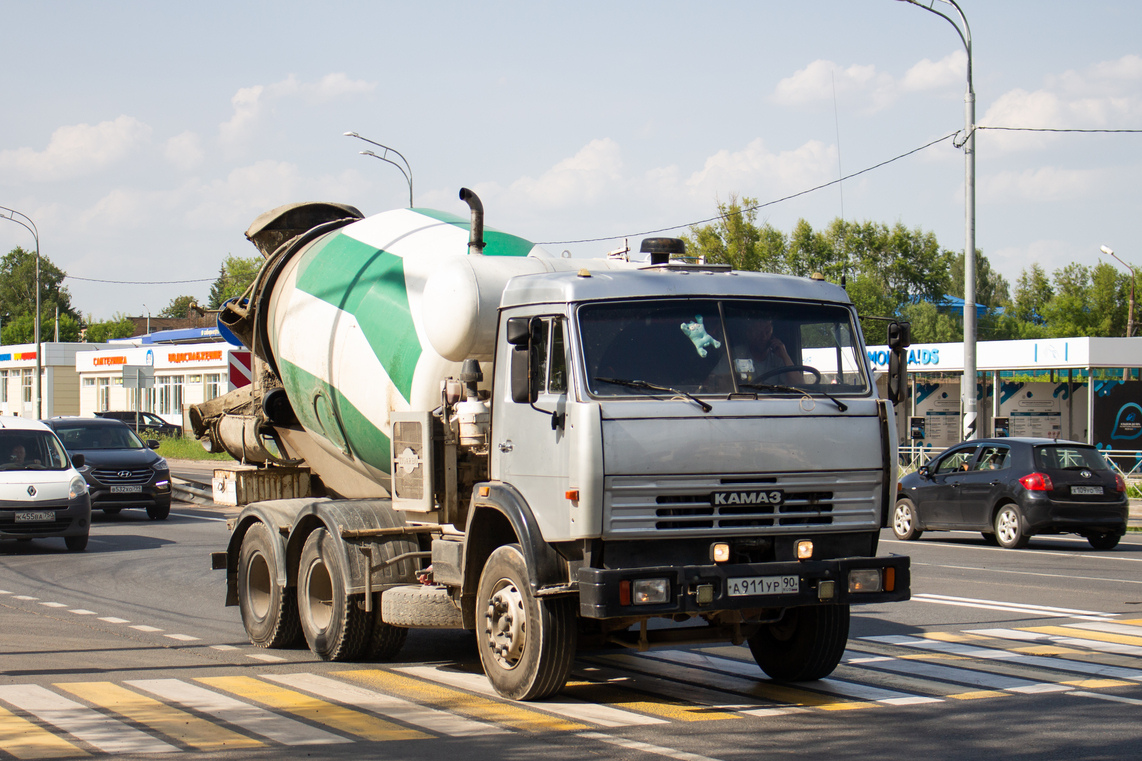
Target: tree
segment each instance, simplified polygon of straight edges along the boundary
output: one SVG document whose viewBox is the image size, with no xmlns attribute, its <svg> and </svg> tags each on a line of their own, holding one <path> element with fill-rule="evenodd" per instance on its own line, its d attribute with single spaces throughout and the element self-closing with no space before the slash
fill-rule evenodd
<svg viewBox="0 0 1142 761">
<path fill-rule="evenodd" d="M 1042 326 L 1046 324 L 1045 308 L 1054 294 L 1050 282 L 1041 266 L 1037 264 L 1032 264 L 1031 268 L 1023 270 L 1016 285 L 1013 301 L 1013 314 L 1018 320 L 1035 325 Z"/>
<path fill-rule="evenodd" d="M 214 281 L 211 287 L 208 300 L 208 309 L 218 309 L 224 303 L 230 299 L 240 296 L 254 280 L 263 262 L 261 257 L 242 258 L 229 255 L 220 267 L 219 277 Z"/>
<path fill-rule="evenodd" d="M 0 260 L 0 321 L 6 325 L 23 315 L 35 316 L 35 279 L 36 253 L 17 246 Z M 40 255 L 40 288 L 41 326 L 48 319 L 54 319 L 55 309 L 58 304 L 60 314 L 69 316 L 78 322 L 80 315 L 73 309 L 69 292 L 62 284 L 66 274 L 54 265 L 48 258 Z"/>
<path fill-rule="evenodd" d="M 160 317 L 185 319 L 191 316 L 189 311 L 191 306 L 197 304 L 197 299 L 191 296 L 185 295 L 174 297 L 171 301 L 158 315 Z"/>
<path fill-rule="evenodd" d="M 131 337 L 135 330 L 135 323 L 121 314 L 117 314 L 109 321 L 89 323 L 85 336 L 88 342 L 101 343 L 114 339 Z"/>
</svg>

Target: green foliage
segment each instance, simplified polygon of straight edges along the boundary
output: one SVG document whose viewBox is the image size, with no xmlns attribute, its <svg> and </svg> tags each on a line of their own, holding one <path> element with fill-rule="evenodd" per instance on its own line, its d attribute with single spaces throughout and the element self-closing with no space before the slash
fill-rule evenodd
<svg viewBox="0 0 1142 761">
<path fill-rule="evenodd" d="M 34 325 L 35 310 L 36 253 L 17 246 L 0 260 L 0 319 L 5 327 L 26 314 Z M 41 329 L 45 320 L 53 320 L 57 304 L 61 315 L 61 339 L 62 335 L 62 316 L 66 315 L 78 323 L 80 315 L 73 309 L 69 292 L 62 284 L 65 274 L 46 257 L 40 255 L 40 289 Z"/>
<path fill-rule="evenodd" d="M 261 257 L 242 258 L 229 255 L 220 267 L 219 276 L 211 286 L 208 301 L 208 308 L 217 309 L 224 303 L 230 299 L 241 295 L 254 280 L 263 262 Z"/>
<path fill-rule="evenodd" d="M 131 337 L 134 333 L 136 327 L 132 321 L 120 314 L 116 314 L 111 321 L 89 323 L 86 333 L 86 342 L 99 343 L 114 339 Z"/>
<path fill-rule="evenodd" d="M 190 317 L 189 310 L 191 306 L 197 303 L 197 298 L 187 295 L 183 295 L 173 298 L 170 303 L 158 314 L 159 317 L 184 319 Z"/>
<path fill-rule="evenodd" d="M 157 451 L 160 456 L 170 459 L 225 461 L 233 461 L 232 457 L 225 452 L 217 453 L 207 452 L 200 442 L 190 436 L 158 436 L 160 445 Z"/>
<path fill-rule="evenodd" d="M 34 317 L 32 313 L 26 313 L 15 318 L 10 322 L 4 323 L 0 332 L 0 342 L 4 345 L 34 343 L 35 339 Z M 80 341 L 80 322 L 73 317 L 64 313 L 60 313 L 60 323 L 59 340 L 65 342 Z M 53 308 L 53 314 L 41 314 L 41 341 L 55 341 L 55 317 Z"/>
</svg>

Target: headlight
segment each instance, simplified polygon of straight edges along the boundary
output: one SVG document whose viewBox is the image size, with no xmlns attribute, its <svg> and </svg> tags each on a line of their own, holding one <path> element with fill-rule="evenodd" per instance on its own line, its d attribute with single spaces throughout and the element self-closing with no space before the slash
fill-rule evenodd
<svg viewBox="0 0 1142 761">
<path fill-rule="evenodd" d="M 87 486 L 83 478 L 77 476 L 72 479 L 69 486 L 69 500 L 75 499 L 87 493 Z"/>
<path fill-rule="evenodd" d="M 169 466 L 165 458 L 159 457 L 157 461 L 152 464 L 152 468 L 157 471 L 165 471 L 169 470 Z"/>
<path fill-rule="evenodd" d="M 849 592 L 879 592 L 884 591 L 883 579 L 879 568 L 872 569 L 854 569 L 849 571 Z"/>
</svg>

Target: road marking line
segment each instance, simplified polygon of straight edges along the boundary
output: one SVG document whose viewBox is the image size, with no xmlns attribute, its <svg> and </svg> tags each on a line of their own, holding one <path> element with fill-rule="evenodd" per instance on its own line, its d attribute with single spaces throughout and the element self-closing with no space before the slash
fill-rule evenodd
<svg viewBox="0 0 1142 761">
<path fill-rule="evenodd" d="M 156 753 L 179 751 L 177 747 L 152 737 L 133 727 L 86 706 L 57 694 L 41 686 L 26 684 L 0 686 L 0 699 L 66 732 L 103 752 L 114 754 Z"/>
<path fill-rule="evenodd" d="M 199 750 L 210 751 L 230 750 L 240 748 L 264 747 L 264 743 L 207 721 L 197 716 L 110 682 L 88 682 L 84 683 L 58 683 L 54 686 L 98 706 L 108 709 L 133 721 Z"/>
<path fill-rule="evenodd" d="M 664 719 L 643 715 L 624 710 L 563 697 L 546 699 L 542 705 L 543 709 L 576 720 L 607 727 L 635 726 L 640 725 L 669 723 Z M 399 667 L 397 671 L 465 690 L 494 699 L 500 699 L 484 675 L 438 669 L 428 666 Z"/>
<path fill-rule="evenodd" d="M 40 602 L 40 605 L 51 608 L 63 608 L 67 606 L 63 603 L 53 602 Z"/>
<path fill-rule="evenodd" d="M 68 612 L 78 615 L 97 615 L 94 611 L 83 609 L 73 609 Z"/>
<path fill-rule="evenodd" d="M 626 748 L 663 756 L 681 761 L 717 761 L 709 757 L 659 746 L 626 738 L 593 732 L 579 732 L 576 736 Z"/>
<path fill-rule="evenodd" d="M 1089 623 L 1067 624 L 1066 626 L 1069 628 L 1123 635 L 1142 640 L 1142 628 L 1118 622 L 1103 622 L 1101 623 Z"/>
<path fill-rule="evenodd" d="M 1066 636 L 1073 639 L 1088 640 L 1134 646 L 1142 646 L 1142 637 L 1117 634 L 1108 632 L 1084 630 L 1068 626 L 1043 626 L 1041 627 L 1027 627 L 1028 631 Z"/>
<path fill-rule="evenodd" d="M 15 599 L 23 601 L 37 601 L 40 599 L 32 596 L 24 595 L 16 595 Z"/>
<path fill-rule="evenodd" d="M 174 639 L 180 641 L 188 642 L 193 641 L 198 641 L 201 639 L 190 635 L 178 634 L 165 634 L 164 636 L 168 638 Z"/>
<path fill-rule="evenodd" d="M 264 708 L 240 701 L 228 696 L 177 679 L 129 680 L 129 685 L 203 713 L 208 714 L 264 737 L 286 745 L 310 745 L 351 743 L 349 739 L 274 713 Z"/>
<path fill-rule="evenodd" d="M 410 701 L 319 675 L 306 673 L 278 675 L 263 675 L 263 678 L 312 693 L 326 699 L 343 702 L 384 715 L 397 721 L 421 727 L 434 733 L 455 737 L 480 736 L 508 733 L 507 729 L 417 704 Z"/>
<path fill-rule="evenodd" d="M 217 650 L 224 651 L 231 651 L 240 649 L 236 646 L 230 645 L 211 645 L 210 647 Z"/>
<path fill-rule="evenodd" d="M 16 715 L 0 707 L 0 747 L 7 753 L 19 759 L 56 758 L 82 756 L 89 755 L 77 746 L 23 718 Z"/>
<path fill-rule="evenodd" d="M 132 625 L 130 628 L 137 630 L 141 632 L 151 633 L 164 631 L 160 628 L 147 625 Z"/>
<path fill-rule="evenodd" d="M 1001 610 L 1011 612 L 1032 613 L 1041 614 L 1041 617 L 1058 617 L 1062 616 L 1094 620 L 1104 620 L 1112 617 L 1116 614 L 1087 610 L 1033 605 L 1000 601 L 921 593 L 913 595 L 911 599 L 915 601 L 992 610 Z"/>
<path fill-rule="evenodd" d="M 267 662 L 285 662 L 285 658 L 264 653 L 247 653 L 247 656 L 251 658 Z"/>
<path fill-rule="evenodd" d="M 1077 696 L 1088 697 L 1108 701 L 1136 705 L 1142 705 L 1142 699 L 1138 699 L 1115 695 L 1102 693 L 1093 693 L 1082 691 L 1074 691 L 1067 694 Z"/>
<path fill-rule="evenodd" d="M 584 725 L 561 717 L 549 715 L 517 704 L 491 700 L 420 679 L 379 669 L 334 672 L 337 677 L 351 680 L 390 694 L 395 693 L 407 699 L 417 702 L 425 702 L 444 710 L 530 732 L 575 731 L 589 729 Z"/>
<path fill-rule="evenodd" d="M 1142 647 L 1132 645 L 1098 641 L 1092 638 L 1079 638 L 1081 632 L 1061 627 L 1055 627 L 1061 634 L 1051 634 L 1040 632 L 1000 629 L 981 629 L 972 631 L 995 638 L 1022 641 L 1040 641 L 1044 640 L 1063 645 L 1081 648 L 1083 652 L 1099 652 L 1142 656 Z"/>
<path fill-rule="evenodd" d="M 256 701 L 275 709 L 285 711 L 308 721 L 330 727 L 340 732 L 373 741 L 426 739 L 430 736 L 419 731 L 401 726 L 374 716 L 272 684 L 252 677 L 237 676 L 233 677 L 205 677 L 195 680 L 209 686 Z"/>
<path fill-rule="evenodd" d="M 103 617 L 98 620 L 110 623 L 117 624 L 125 624 L 130 622 L 128 620 L 115 617 Z"/>
</svg>

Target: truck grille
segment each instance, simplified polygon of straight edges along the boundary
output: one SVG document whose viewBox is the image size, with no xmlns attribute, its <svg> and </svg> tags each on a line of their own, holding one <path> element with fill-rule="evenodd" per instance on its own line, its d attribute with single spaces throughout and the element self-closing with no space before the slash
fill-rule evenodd
<svg viewBox="0 0 1142 761">
<path fill-rule="evenodd" d="M 111 485 L 147 484 L 153 476 L 155 471 L 149 468 L 119 469 L 96 469 L 92 471 L 92 476 L 102 484 Z"/>
<path fill-rule="evenodd" d="M 725 536 L 762 533 L 773 535 L 805 531 L 805 527 L 818 526 L 834 530 L 874 530 L 879 527 L 881 478 L 877 471 L 836 473 L 786 474 L 760 477 L 748 475 L 718 478 L 689 476 L 657 477 L 608 477 L 604 507 L 604 534 L 609 537 L 696 536 L 710 533 Z M 780 491 L 783 497 L 778 504 L 750 503 L 717 504 L 711 495 L 729 492 L 747 493 Z"/>
</svg>

